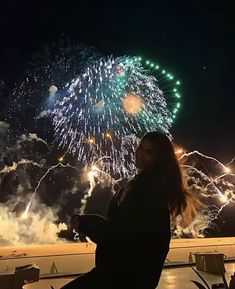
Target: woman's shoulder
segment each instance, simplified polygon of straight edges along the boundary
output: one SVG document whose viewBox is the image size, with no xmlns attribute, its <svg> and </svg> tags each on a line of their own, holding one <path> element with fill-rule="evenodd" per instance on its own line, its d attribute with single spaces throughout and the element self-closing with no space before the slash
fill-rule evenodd
<svg viewBox="0 0 235 289">
<path fill-rule="evenodd" d="M 132 181 L 137 184 L 139 185 L 143 185 L 143 186 L 156 188 L 159 187 L 160 183 L 160 174 L 158 172 L 154 171 L 144 171 L 135 176 Z"/>
<path fill-rule="evenodd" d="M 159 202 L 163 201 L 164 203 L 166 200 L 166 194 L 164 193 L 164 189 L 162 185 L 161 176 L 161 175 L 156 172 L 146 172 L 142 174 L 141 174 L 134 180 L 133 185 L 133 190 L 141 197 L 147 201 L 151 201 L 151 200 L 155 202 L 156 200 Z M 144 194 L 144 198 L 143 197 Z"/>
</svg>

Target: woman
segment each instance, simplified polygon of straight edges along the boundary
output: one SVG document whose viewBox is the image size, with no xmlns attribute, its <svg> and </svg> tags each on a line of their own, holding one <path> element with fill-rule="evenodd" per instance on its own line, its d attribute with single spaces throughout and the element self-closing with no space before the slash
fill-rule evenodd
<svg viewBox="0 0 235 289">
<path fill-rule="evenodd" d="M 136 166 L 138 170 L 138 174 L 116 193 L 110 201 L 108 206 L 107 215 L 107 219 L 94 215 L 74 216 L 72 220 L 73 226 L 86 235 L 97 244 L 96 253 L 96 265 L 94 269 L 69 283 L 61 288 L 65 289 L 78 288 L 100 289 L 129 288 L 154 289 L 158 284 L 165 259 L 169 250 L 170 237 L 170 218 L 173 219 L 184 211 L 186 204 L 186 194 L 183 187 L 181 173 L 175 153 L 171 142 L 167 136 L 159 132 L 148 132 L 141 140 L 136 151 Z"/>
</svg>

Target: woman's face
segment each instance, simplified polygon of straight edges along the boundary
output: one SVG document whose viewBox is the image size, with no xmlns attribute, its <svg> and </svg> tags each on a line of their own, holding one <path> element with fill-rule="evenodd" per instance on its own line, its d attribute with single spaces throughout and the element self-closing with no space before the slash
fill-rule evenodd
<svg viewBox="0 0 235 289">
<path fill-rule="evenodd" d="M 147 139 L 142 139 L 139 144 L 136 150 L 136 160 L 135 164 L 137 168 L 141 171 L 148 170 L 152 168 L 156 165 L 157 159 L 157 151 L 156 146 L 154 143 Z"/>
</svg>

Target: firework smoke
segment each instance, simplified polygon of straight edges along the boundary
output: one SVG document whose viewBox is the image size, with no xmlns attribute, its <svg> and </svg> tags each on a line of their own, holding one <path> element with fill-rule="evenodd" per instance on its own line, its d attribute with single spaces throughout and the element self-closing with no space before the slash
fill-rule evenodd
<svg viewBox="0 0 235 289">
<path fill-rule="evenodd" d="M 47 207 L 44 205 L 40 204 L 40 210 L 29 215 L 25 220 L 18 216 L 13 212 L 9 206 L 7 208 L 4 204 L 0 204 L 0 244 L 10 246 L 10 245 L 35 244 L 52 244 L 60 242 L 58 234 L 62 229 L 66 229 L 67 227 L 64 223 L 56 224 L 57 218 L 57 212 L 53 208 Z"/>
</svg>

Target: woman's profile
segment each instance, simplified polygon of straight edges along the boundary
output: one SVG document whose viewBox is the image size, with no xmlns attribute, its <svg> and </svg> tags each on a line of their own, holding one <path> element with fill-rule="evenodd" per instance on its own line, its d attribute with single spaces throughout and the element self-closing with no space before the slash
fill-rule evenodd
<svg viewBox="0 0 235 289">
<path fill-rule="evenodd" d="M 94 242 L 97 244 L 96 251 L 96 265 L 92 270 L 86 273 L 62 287 L 62 289 L 69 289 L 73 288 L 82 289 L 111 289 L 130 288 L 153 289 L 157 287 L 161 274 L 165 259 L 168 253 L 171 236 L 170 227 L 170 222 L 185 210 L 187 194 L 184 189 L 180 168 L 176 157 L 172 143 L 168 137 L 162 133 L 154 131 L 146 133 L 141 140 L 136 150 L 136 159 L 135 163 L 138 173 L 121 188 L 111 199 L 108 205 L 106 218 L 95 215 L 74 215 L 71 221 L 73 227 L 90 238 Z"/>
</svg>

